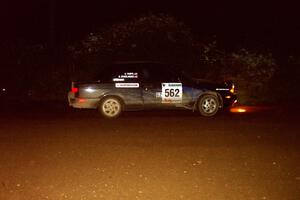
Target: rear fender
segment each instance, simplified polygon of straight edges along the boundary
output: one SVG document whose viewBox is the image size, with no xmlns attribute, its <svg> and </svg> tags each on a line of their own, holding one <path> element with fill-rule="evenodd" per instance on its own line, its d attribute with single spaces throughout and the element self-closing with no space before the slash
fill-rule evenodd
<svg viewBox="0 0 300 200">
<path fill-rule="evenodd" d="M 120 100 L 121 104 L 122 102 L 122 106 L 124 109 L 125 104 L 122 96 L 118 94 L 111 93 L 107 93 L 100 96 L 102 97 L 99 98 L 99 102 L 98 107 L 101 102 L 102 101 L 106 98 L 111 97 L 115 98 L 119 100 Z"/>
</svg>

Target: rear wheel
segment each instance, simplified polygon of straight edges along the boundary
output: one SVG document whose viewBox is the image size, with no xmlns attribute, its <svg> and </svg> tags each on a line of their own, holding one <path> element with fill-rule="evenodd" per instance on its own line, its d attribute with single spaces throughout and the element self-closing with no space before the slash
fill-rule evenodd
<svg viewBox="0 0 300 200">
<path fill-rule="evenodd" d="M 204 116 L 214 116 L 218 111 L 219 107 L 219 103 L 218 99 L 215 95 L 211 95 L 209 94 L 201 97 L 198 103 L 198 109 L 201 115 Z"/>
<path fill-rule="evenodd" d="M 115 118 L 119 116 L 121 114 L 122 110 L 122 105 L 121 101 L 117 98 L 113 97 L 106 97 L 106 98 L 102 100 L 98 108 L 99 111 L 104 117 L 109 118 Z"/>
</svg>

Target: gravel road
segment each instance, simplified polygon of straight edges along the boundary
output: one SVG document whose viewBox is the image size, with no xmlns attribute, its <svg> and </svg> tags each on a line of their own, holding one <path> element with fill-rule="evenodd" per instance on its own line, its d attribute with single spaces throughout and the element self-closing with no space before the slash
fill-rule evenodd
<svg viewBox="0 0 300 200">
<path fill-rule="evenodd" d="M 100 117 L 93 111 L 77 111 L 40 109 L 18 113 L 0 113 L 0 200 L 59 200 L 63 199 L 84 200 L 102 199 L 113 200 L 131 200 L 135 199 L 164 200 L 190 199 L 201 200 L 300 200 L 300 121 L 298 115 L 291 115 L 287 112 L 277 112 L 273 110 L 252 113 L 234 114 L 223 113 L 213 118 L 205 118 L 186 111 L 154 111 L 126 113 L 116 120 L 107 120 Z"/>
</svg>

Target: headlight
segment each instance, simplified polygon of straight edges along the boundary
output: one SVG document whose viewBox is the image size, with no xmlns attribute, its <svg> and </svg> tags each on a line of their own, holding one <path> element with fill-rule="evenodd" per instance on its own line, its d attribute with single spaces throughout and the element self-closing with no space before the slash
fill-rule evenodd
<svg viewBox="0 0 300 200">
<path fill-rule="evenodd" d="M 230 90 L 230 91 L 233 95 L 235 91 L 235 86 L 232 82 L 232 86 Z"/>
</svg>

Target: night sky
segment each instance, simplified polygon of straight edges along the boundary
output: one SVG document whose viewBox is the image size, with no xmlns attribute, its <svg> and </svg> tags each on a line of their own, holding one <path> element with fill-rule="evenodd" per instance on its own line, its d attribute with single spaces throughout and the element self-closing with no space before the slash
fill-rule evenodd
<svg viewBox="0 0 300 200">
<path fill-rule="evenodd" d="M 77 1 L 57 0 L 56 3 L 52 0 L 28 0 L 24 1 L 11 0 L 3 3 L 1 7 L 1 23 L 3 27 L 1 33 L 5 38 L 5 40 L 11 40 L 20 39 L 32 42 L 44 42 L 48 40 L 49 32 L 49 8 L 52 2 L 53 7 L 52 14 L 55 13 L 55 30 L 58 42 L 67 42 L 82 38 L 87 33 L 95 30 L 100 27 L 107 27 L 111 24 L 135 17 L 150 13 L 164 13 L 169 14 L 184 22 L 190 26 L 195 34 L 201 37 L 205 37 L 215 35 L 228 46 L 233 46 L 238 43 L 241 44 L 255 44 L 273 49 L 280 49 L 285 52 L 298 52 L 299 37 L 300 33 L 299 13 L 296 5 L 286 1 L 280 3 L 270 2 L 265 3 L 252 1 L 248 3 L 244 1 L 230 3 L 227 1 L 220 2 L 206 1 L 182 1 L 178 2 L 172 1 L 105 1 L 95 0 L 87 1 Z"/>
</svg>

